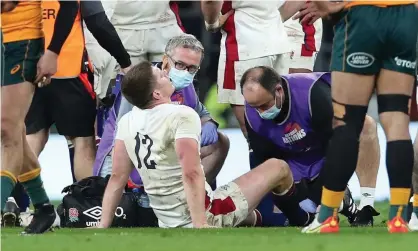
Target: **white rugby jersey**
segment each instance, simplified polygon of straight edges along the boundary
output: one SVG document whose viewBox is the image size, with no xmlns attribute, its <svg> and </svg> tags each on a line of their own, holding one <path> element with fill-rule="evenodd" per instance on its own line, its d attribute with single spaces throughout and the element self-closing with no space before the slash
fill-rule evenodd
<svg viewBox="0 0 418 251">
<path fill-rule="evenodd" d="M 186 199 L 182 178 L 182 168 L 177 157 L 175 149 L 175 143 L 176 139 L 185 138 L 195 139 L 200 147 L 201 122 L 197 113 L 191 108 L 183 105 L 167 104 L 163 104 L 150 109 L 142 110 L 134 106 L 133 110 L 122 117 L 118 124 L 116 139 L 123 140 L 125 144 L 128 154 L 136 169 L 138 170 L 143 182 L 145 190 L 148 193 L 150 204 L 159 220 L 159 227 L 192 227 L 191 218 Z M 212 190 L 206 181 L 205 187 L 210 200 L 212 197 Z"/>
<path fill-rule="evenodd" d="M 113 1 L 102 1 L 106 12 L 109 13 L 110 20 L 115 27 L 126 29 L 133 29 L 137 30 L 158 28 L 174 24 L 180 24 L 180 20 L 178 17 L 178 7 L 176 1 L 162 0 L 157 1 L 153 0 L 115 0 Z"/>
<path fill-rule="evenodd" d="M 267 1 L 250 1 L 246 0 L 234 1 L 224 1 L 222 9 L 223 14 L 234 8 L 235 13 L 230 16 L 223 27 L 222 31 L 221 50 L 221 55 L 226 56 L 227 59 L 235 61 L 252 59 L 266 56 L 286 53 L 290 52 L 289 44 L 279 10 L 279 8 L 284 2 L 279 0 Z"/>
<path fill-rule="evenodd" d="M 290 17 L 284 24 L 287 35 L 291 44 L 296 44 L 301 45 L 301 51 L 303 45 L 310 50 L 319 51 L 321 43 L 322 35 L 322 20 L 320 19 L 316 21 L 313 25 L 303 24 L 303 25 L 299 23 L 299 20 L 294 20 Z M 308 56 L 310 55 L 305 55 Z"/>
</svg>

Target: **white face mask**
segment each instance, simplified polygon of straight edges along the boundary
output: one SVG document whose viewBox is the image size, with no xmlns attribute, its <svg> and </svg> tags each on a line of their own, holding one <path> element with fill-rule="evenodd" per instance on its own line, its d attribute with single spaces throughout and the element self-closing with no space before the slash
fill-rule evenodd
<svg viewBox="0 0 418 251">
<path fill-rule="evenodd" d="M 171 68 L 168 75 L 170 79 L 176 90 L 180 90 L 187 87 L 188 86 L 193 83 L 193 81 L 195 74 L 192 74 L 190 73 L 186 70 L 179 70 L 173 67 L 171 67 Z"/>
<path fill-rule="evenodd" d="M 265 111 L 261 112 L 257 111 L 262 119 L 268 120 L 272 120 L 274 119 L 280 114 L 281 108 L 278 108 L 276 104 L 276 96 L 275 99 L 274 105 Z"/>
</svg>

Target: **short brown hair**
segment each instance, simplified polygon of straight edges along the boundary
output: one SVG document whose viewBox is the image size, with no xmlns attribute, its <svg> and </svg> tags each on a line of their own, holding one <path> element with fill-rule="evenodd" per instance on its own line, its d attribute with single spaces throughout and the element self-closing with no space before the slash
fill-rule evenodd
<svg viewBox="0 0 418 251">
<path fill-rule="evenodd" d="M 124 77 L 122 81 L 121 90 L 124 97 L 133 105 L 141 109 L 148 107 L 153 98 L 152 92 L 153 93 L 156 81 L 154 77 L 151 62 L 145 61 L 133 66 Z"/>
</svg>

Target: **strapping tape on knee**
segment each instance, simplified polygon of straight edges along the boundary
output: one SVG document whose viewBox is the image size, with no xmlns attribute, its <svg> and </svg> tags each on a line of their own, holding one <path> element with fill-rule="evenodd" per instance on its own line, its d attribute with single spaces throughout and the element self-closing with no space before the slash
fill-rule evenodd
<svg viewBox="0 0 418 251">
<path fill-rule="evenodd" d="M 349 105 L 340 103 L 334 100 L 333 99 L 334 119 L 335 119 L 343 122 L 350 127 L 354 127 L 357 131 L 361 132 L 364 122 L 368 107 L 367 106 L 353 105 Z"/>
<path fill-rule="evenodd" d="M 377 96 L 378 106 L 378 113 L 380 114 L 386 112 L 401 112 L 406 114 L 409 115 L 410 106 L 411 98 L 410 96 L 401 94 L 383 94 Z"/>
</svg>

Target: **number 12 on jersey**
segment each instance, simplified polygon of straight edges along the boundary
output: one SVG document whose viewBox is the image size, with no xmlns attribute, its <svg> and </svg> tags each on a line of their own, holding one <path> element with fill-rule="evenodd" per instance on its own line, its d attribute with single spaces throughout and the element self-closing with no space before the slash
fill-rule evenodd
<svg viewBox="0 0 418 251">
<path fill-rule="evenodd" d="M 138 164 L 138 168 L 141 169 L 144 164 L 147 169 L 154 169 L 156 168 L 156 164 L 154 160 L 149 160 L 151 153 L 151 148 L 153 144 L 153 140 L 147 135 L 140 135 L 138 132 L 135 138 L 136 143 L 135 148 L 135 152 Z M 142 161 L 141 157 L 140 159 L 140 154 L 139 154 L 141 147 L 146 147 L 146 154 Z"/>
</svg>

